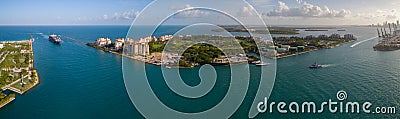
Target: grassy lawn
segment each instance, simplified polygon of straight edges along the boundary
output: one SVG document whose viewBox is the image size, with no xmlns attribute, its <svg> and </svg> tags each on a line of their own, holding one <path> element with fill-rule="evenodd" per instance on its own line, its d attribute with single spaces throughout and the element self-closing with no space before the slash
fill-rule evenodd
<svg viewBox="0 0 400 119">
<path fill-rule="evenodd" d="M 11 86 L 17 89 L 22 89 L 24 91 L 28 90 L 34 83 L 34 80 L 36 79 L 32 78 L 32 80 L 27 79 L 29 78 L 24 78 L 23 81 L 25 83 L 23 87 L 20 82 L 17 83 Z"/>
<path fill-rule="evenodd" d="M 29 66 L 29 62 L 33 57 L 31 53 L 20 53 L 21 50 L 30 50 L 30 44 L 27 42 L 23 43 L 10 43 L 4 44 L 4 48 L 0 49 L 0 53 L 2 53 L 6 54 L 7 51 L 9 53 L 8 54 L 4 61 L 0 63 L 0 68 L 15 68 L 13 67 L 20 68 L 25 68 Z M 1 70 L 0 73 L 0 87 L 2 87 L 15 81 L 21 78 L 21 75 L 28 75 L 28 71 L 22 69 L 22 73 L 16 75 L 12 74 L 12 71 L 5 71 Z M 27 83 L 25 87 L 30 87 L 29 85 L 33 85 L 33 81 L 29 81 L 27 77 L 25 80 L 24 78 L 24 82 Z M 12 86 L 19 89 L 22 87 L 20 83 L 16 84 Z M 1 60 L 4 57 L 0 57 Z M 15 75 L 14 76 L 14 77 L 11 76 Z M 0 55 L 3 56 L 5 55 Z"/>
</svg>

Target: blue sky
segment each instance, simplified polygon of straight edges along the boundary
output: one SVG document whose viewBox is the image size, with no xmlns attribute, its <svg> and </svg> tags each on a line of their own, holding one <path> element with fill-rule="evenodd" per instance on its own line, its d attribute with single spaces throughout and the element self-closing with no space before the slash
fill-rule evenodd
<svg viewBox="0 0 400 119">
<path fill-rule="evenodd" d="M 50 25 L 87 24 L 91 25 L 100 24 L 104 25 L 113 24 L 130 24 L 135 18 L 152 0 L 2 0 L 0 6 L 0 25 Z M 400 18 L 400 1 L 398 0 L 308 0 L 247 0 L 258 12 L 262 14 L 263 19 L 269 24 L 273 24 L 304 25 L 308 24 L 315 25 L 342 25 L 365 24 L 372 24 L 381 23 L 385 21 L 394 21 Z M 153 10 L 153 12 L 166 9 L 178 11 L 178 10 L 191 7 L 201 7 L 203 1 L 195 0 L 185 0 L 184 2 L 176 0 L 160 0 L 162 1 L 175 4 L 169 4 L 160 9 Z M 213 15 L 206 11 L 194 10 L 176 16 L 175 22 L 170 24 L 178 24 L 190 20 L 195 20 L 199 18 L 206 18 Z M 210 2 L 210 4 L 214 4 L 222 8 L 239 13 L 242 15 L 247 13 L 249 8 L 230 8 L 230 5 L 222 4 L 217 4 L 220 2 Z M 251 19 L 250 15 L 246 17 Z"/>
<path fill-rule="evenodd" d="M 0 6 L 0 15 L 3 15 L 0 19 L 0 24 L 125 24 L 133 21 L 130 19 L 122 19 L 109 20 L 99 19 L 106 15 L 114 15 L 115 13 L 120 14 L 128 12 L 135 12 L 142 9 L 152 1 L 149 0 L 2 0 Z"/>
</svg>

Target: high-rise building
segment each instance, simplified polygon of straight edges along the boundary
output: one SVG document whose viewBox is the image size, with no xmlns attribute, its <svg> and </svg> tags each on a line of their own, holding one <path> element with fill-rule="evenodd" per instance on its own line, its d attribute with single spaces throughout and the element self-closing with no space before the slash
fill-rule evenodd
<svg viewBox="0 0 400 119">
<path fill-rule="evenodd" d="M 131 39 L 125 42 L 128 43 L 125 46 L 125 55 L 134 56 L 139 55 L 146 56 L 144 55 L 149 55 L 150 53 L 148 42 L 150 42 L 150 40 L 145 38 L 146 39 L 133 40 Z"/>
<path fill-rule="evenodd" d="M 108 45 L 112 43 L 110 39 L 108 38 L 99 38 L 95 41 L 95 45 L 100 46 L 104 46 Z"/>
</svg>

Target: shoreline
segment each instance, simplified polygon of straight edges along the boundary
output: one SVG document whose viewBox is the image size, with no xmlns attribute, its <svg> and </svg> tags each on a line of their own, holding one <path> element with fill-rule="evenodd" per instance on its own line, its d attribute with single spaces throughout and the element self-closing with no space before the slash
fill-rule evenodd
<svg viewBox="0 0 400 119">
<path fill-rule="evenodd" d="M 294 56 L 300 55 L 312 52 L 320 50 L 323 50 L 321 49 L 312 49 L 314 50 L 310 50 L 302 52 L 301 52 L 294 54 L 287 55 L 281 56 L 276 56 L 275 59 L 281 59 L 288 58 Z"/>
<path fill-rule="evenodd" d="M 30 40 L 12 41 L 4 41 L 0 42 L 0 43 L 4 44 L 23 43 L 29 43 L 30 48 L 29 49 L 31 53 L 32 58 L 28 60 L 30 60 L 28 66 L 26 70 L 32 74 L 29 75 L 24 76 L 26 77 L 21 77 L 21 78 L 2 87 L 1 88 L 2 91 L 8 90 L 14 93 L 16 93 L 22 95 L 35 87 L 40 83 L 40 79 L 38 73 L 36 69 L 34 69 L 34 57 L 33 46 L 34 38 L 33 40 L 32 36 Z M 19 90 L 17 85 L 17 87 L 15 86 L 22 80 L 23 83 L 23 80 L 26 78 L 31 78 L 34 77 L 33 80 L 33 83 L 26 88 L 21 87 Z M 9 99 L 8 100 L 8 101 L 0 105 L 0 108 L 5 106 L 17 98 L 14 97 Z M 33 79 L 28 79 L 28 80 L 32 80 Z"/>
<path fill-rule="evenodd" d="M 308 38 L 311 38 L 312 42 L 310 46 L 304 45 L 288 44 L 285 37 L 274 37 L 274 40 L 278 40 L 279 45 L 281 45 L 279 50 L 279 46 L 274 45 L 275 49 L 275 54 L 267 58 L 274 59 L 281 59 L 308 53 L 319 50 L 326 49 L 331 49 L 351 42 L 356 41 L 352 34 L 347 34 L 342 37 L 338 34 L 332 34 L 329 38 L 325 39 L 319 39 L 319 37 L 324 37 L 322 36 L 329 37 L 325 35 L 321 35 L 317 37 L 309 36 L 304 38 L 300 38 L 300 40 L 304 40 Z M 100 50 L 104 52 L 107 52 L 143 62 L 149 64 L 160 66 L 163 64 L 161 60 L 159 55 L 154 54 L 161 54 L 163 49 L 157 49 L 157 48 L 150 50 L 151 45 L 165 45 L 165 42 L 169 42 L 165 39 L 158 42 L 157 38 L 149 36 L 144 39 L 140 39 L 141 44 L 135 47 L 142 46 L 138 49 L 142 48 L 147 48 L 147 50 L 143 49 L 144 50 L 138 50 L 139 53 L 132 55 L 125 55 L 121 49 L 121 39 L 117 39 L 114 43 L 120 43 L 120 45 L 116 46 L 111 46 L 113 45 L 110 39 L 106 38 L 99 38 L 93 43 L 86 43 L 87 46 Z M 173 65 L 167 65 L 166 68 L 192 68 L 197 66 L 200 64 L 193 61 L 186 61 L 182 66 L 179 62 L 179 66 Z M 238 64 L 248 63 L 260 59 L 255 59 L 246 56 L 247 61 L 233 62 L 233 64 Z M 211 62 L 210 64 L 214 66 L 221 65 L 225 65 L 226 63 L 231 64 L 230 62 L 225 62 L 222 64 L 216 64 Z M 234 37 L 238 40 L 246 40 L 246 37 Z M 295 47 L 296 51 L 292 51 L 291 46 Z M 198 37 L 192 36 L 185 36 L 190 38 L 196 38 Z M 298 46 L 303 50 L 298 50 L 297 46 Z M 185 37 L 183 36 L 179 36 L 179 38 Z M 165 38 L 164 36 L 159 38 Z M 295 40 L 299 40 L 294 37 Z M 153 58 L 157 56 L 154 60 Z M 215 58 L 212 60 L 216 60 Z M 254 59 L 250 60 L 249 59 Z"/>
<path fill-rule="evenodd" d="M 8 101 L 4 102 L 6 103 L 0 104 L 0 109 L 4 107 L 8 104 L 15 100 L 16 98 L 15 97 L 13 98 L 8 99 Z"/>
<path fill-rule="evenodd" d="M 145 57 L 141 56 L 129 56 L 125 55 L 122 53 L 117 52 L 109 50 L 105 50 L 101 48 L 97 48 L 89 45 L 86 46 L 88 46 L 104 52 L 106 52 L 117 55 L 129 58 L 135 60 L 143 62 L 149 64 L 155 65 L 158 66 L 162 66 L 150 62 L 143 59 Z M 326 49 L 332 49 L 348 43 L 352 42 L 354 41 L 349 41 L 351 42 L 346 42 L 338 45 L 334 47 L 328 48 L 318 48 L 306 51 L 300 52 L 293 54 L 286 55 L 280 56 L 274 56 L 276 57 L 272 59 L 282 59 L 300 55 L 305 54 L 316 51 Z M 167 68 L 192 68 L 196 66 L 190 67 L 181 67 L 171 66 L 167 66 Z M 226 66 L 224 65 L 217 65 L 220 66 Z M 243 64 L 241 63 L 235 63 L 238 64 Z"/>
<path fill-rule="evenodd" d="M 306 51 L 295 53 L 297 54 L 291 54 L 277 57 L 274 59 L 281 59 L 290 57 L 299 55 L 308 53 L 320 50 L 328 49 L 332 49 L 343 45 L 346 44 L 356 41 L 357 40 L 352 40 L 350 41 L 338 44 L 335 46 L 333 46 L 325 48 L 318 48 Z"/>
</svg>

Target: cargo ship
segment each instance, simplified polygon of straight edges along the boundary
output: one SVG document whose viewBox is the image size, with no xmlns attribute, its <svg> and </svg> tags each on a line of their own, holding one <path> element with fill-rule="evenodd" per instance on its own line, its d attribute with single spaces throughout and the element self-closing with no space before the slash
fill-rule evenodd
<svg viewBox="0 0 400 119">
<path fill-rule="evenodd" d="M 53 34 L 49 36 L 49 41 L 54 43 L 58 44 L 62 42 L 61 38 L 60 38 L 56 35 Z"/>
</svg>

